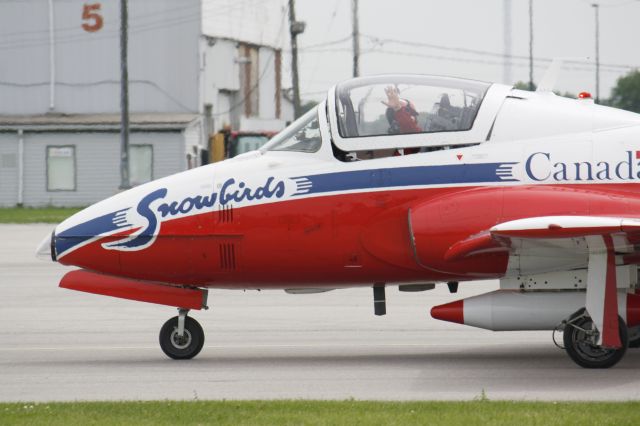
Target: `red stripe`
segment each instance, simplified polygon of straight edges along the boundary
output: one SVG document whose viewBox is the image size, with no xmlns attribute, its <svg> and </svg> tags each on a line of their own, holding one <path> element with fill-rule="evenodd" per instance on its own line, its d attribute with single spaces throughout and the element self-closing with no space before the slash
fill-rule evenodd
<svg viewBox="0 0 640 426">
<path fill-rule="evenodd" d="M 621 343 L 619 333 L 618 309 L 616 277 L 615 253 L 612 236 L 608 235 L 603 236 L 607 251 L 606 283 L 605 288 L 604 306 L 602 344 L 604 347 L 617 348 L 621 348 Z"/>
<path fill-rule="evenodd" d="M 640 324 L 640 296 L 636 294 L 627 294 L 627 308 L 626 312 L 627 316 L 627 327 L 634 327 Z"/>
</svg>

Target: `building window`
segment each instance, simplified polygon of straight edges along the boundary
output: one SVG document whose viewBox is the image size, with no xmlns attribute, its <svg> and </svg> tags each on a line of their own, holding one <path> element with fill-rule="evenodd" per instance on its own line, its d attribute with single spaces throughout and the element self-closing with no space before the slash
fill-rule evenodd
<svg viewBox="0 0 640 426">
<path fill-rule="evenodd" d="M 47 146 L 47 191 L 76 191 L 76 171 L 75 146 Z"/>
<path fill-rule="evenodd" d="M 138 185 L 153 180 L 153 145 L 130 145 L 129 150 L 130 183 L 133 185 Z"/>
</svg>

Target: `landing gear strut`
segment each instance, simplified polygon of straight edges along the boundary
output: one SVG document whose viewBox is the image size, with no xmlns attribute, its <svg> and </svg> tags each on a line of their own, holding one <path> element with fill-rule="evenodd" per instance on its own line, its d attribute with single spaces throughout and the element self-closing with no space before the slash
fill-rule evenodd
<svg viewBox="0 0 640 426">
<path fill-rule="evenodd" d="M 171 358 L 178 360 L 183 359 L 190 359 L 196 356 L 202 349 L 204 342 L 204 332 L 200 324 L 194 319 L 187 316 L 189 309 L 179 309 L 179 315 L 168 320 L 163 326 L 160 331 L 159 340 L 161 348 L 165 354 Z"/>
<path fill-rule="evenodd" d="M 565 324 L 563 338 L 564 342 L 564 346 L 570 358 L 577 364 L 585 368 L 608 368 L 613 366 L 621 360 L 625 353 L 628 346 L 628 338 L 627 327 L 623 319 L 619 317 L 619 330 L 622 347 L 617 349 L 611 348 L 607 348 L 597 345 L 598 332 L 595 328 L 592 320 L 583 309 L 575 315 Z"/>
</svg>

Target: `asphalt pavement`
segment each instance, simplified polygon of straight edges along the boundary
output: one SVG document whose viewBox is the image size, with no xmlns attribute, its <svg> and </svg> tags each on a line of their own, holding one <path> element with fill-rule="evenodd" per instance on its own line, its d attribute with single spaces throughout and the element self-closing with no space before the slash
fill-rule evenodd
<svg viewBox="0 0 640 426">
<path fill-rule="evenodd" d="M 444 285 L 422 293 L 399 293 L 396 288 L 387 288 L 387 316 L 374 317 L 371 288 L 339 290 L 316 295 L 290 295 L 280 291 L 246 291 L 212 290 L 209 297 L 210 310 L 192 313 L 206 331 L 205 347 L 197 358 L 189 361 L 172 361 L 162 353 L 158 344 L 158 332 L 163 323 L 177 312 L 172 308 L 75 292 L 58 288 L 59 279 L 72 268 L 34 258 L 35 247 L 54 226 L 39 225 L 0 225 L 0 401 L 139 400 L 164 399 L 301 399 L 466 400 L 477 398 L 525 400 L 627 400 L 640 398 L 640 350 L 630 350 L 620 364 L 610 370 L 586 370 L 578 367 L 552 343 L 550 332 L 493 332 L 432 320 L 429 315 L 430 306 L 497 289 L 497 281 L 462 284 L 458 295 L 450 295 Z"/>
</svg>

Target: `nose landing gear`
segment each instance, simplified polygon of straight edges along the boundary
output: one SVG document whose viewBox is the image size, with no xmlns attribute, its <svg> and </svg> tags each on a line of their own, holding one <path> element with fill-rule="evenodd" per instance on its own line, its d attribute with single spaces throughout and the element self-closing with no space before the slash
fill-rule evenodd
<svg viewBox="0 0 640 426">
<path fill-rule="evenodd" d="M 204 332 L 200 324 L 194 319 L 187 316 L 189 309 L 179 309 L 179 315 L 170 319 L 162 326 L 159 336 L 159 340 L 161 348 L 165 354 L 171 358 L 178 360 L 185 359 L 190 359 L 196 356 L 202 349 L 204 342 Z"/>
</svg>

